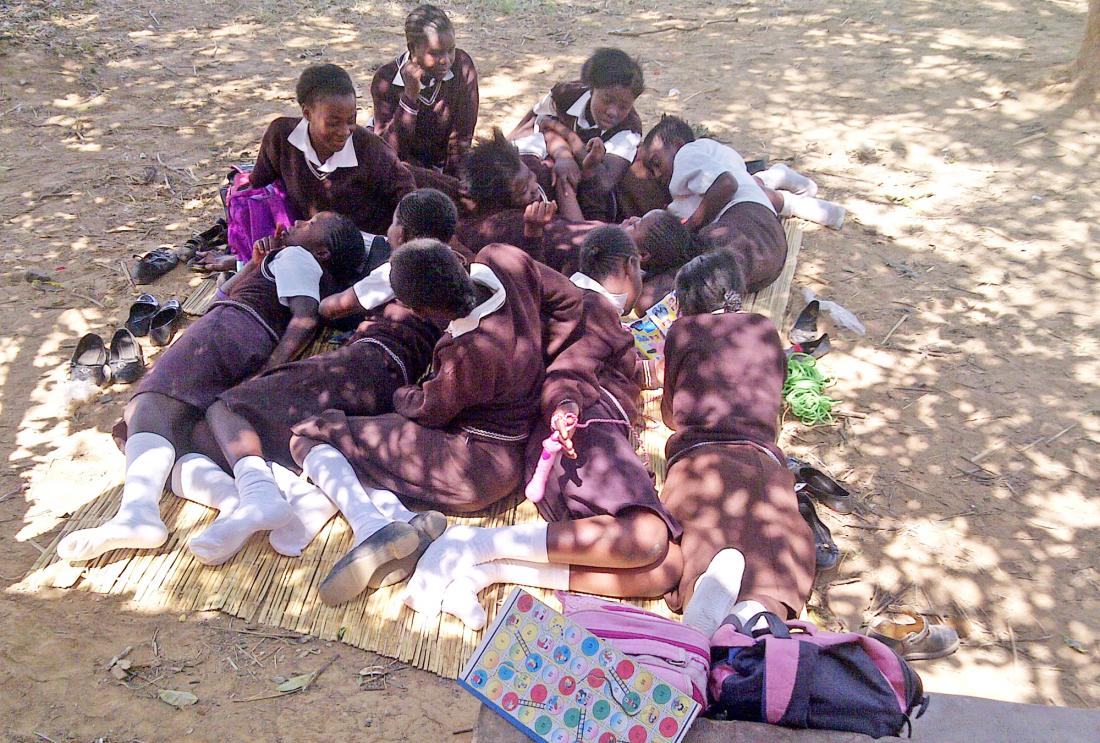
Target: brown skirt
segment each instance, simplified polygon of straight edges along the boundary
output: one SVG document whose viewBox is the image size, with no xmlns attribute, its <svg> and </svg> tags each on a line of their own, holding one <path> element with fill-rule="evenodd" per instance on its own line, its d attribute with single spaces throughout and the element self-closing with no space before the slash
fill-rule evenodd
<svg viewBox="0 0 1100 743">
<path fill-rule="evenodd" d="M 662 493 L 665 504 L 684 529 L 681 545 L 685 567 L 678 587 L 664 597 L 671 609 L 680 610 L 690 599 L 696 581 L 719 551 L 732 546 L 743 553 L 746 565 L 738 600 L 756 600 L 783 618 L 796 618 L 810 593 L 815 571 L 815 551 L 812 533 L 798 510 L 792 474 L 760 448 L 746 444 L 708 444 L 685 451 L 669 468 Z"/>
<path fill-rule="evenodd" d="M 333 446 L 347 458 L 364 484 L 392 491 L 411 507 L 431 507 L 448 514 L 460 514 L 480 511 L 517 492 L 523 482 L 525 442 L 512 443 L 492 442 L 471 436 L 464 432 L 427 428 L 396 414 L 367 417 L 348 417 L 340 410 L 328 410 L 320 415 L 295 425 L 292 433 Z"/>
<path fill-rule="evenodd" d="M 297 472 L 298 468 L 290 453 L 289 442 L 293 425 L 330 409 L 338 409 L 351 416 L 370 416 L 393 412 L 393 393 L 408 381 L 398 359 L 373 342 L 359 341 L 338 349 L 298 361 L 278 366 L 224 393 L 219 397 L 231 411 L 247 419 L 260 437 L 265 457 Z M 424 369 L 417 368 L 406 371 L 414 380 Z M 411 358 L 400 363 L 414 363 Z"/>
<path fill-rule="evenodd" d="M 787 249 L 786 238 L 779 218 L 767 207 L 755 202 L 742 202 L 731 207 L 714 222 L 701 230 L 699 236 L 707 245 L 715 249 L 728 249 L 736 255 L 745 280 L 747 293 L 756 292 L 770 285 L 781 273 L 785 262 Z"/>
<path fill-rule="evenodd" d="M 243 310 L 231 305 L 216 305 L 193 324 L 155 361 L 151 370 L 139 382 L 135 394 L 154 392 L 170 397 L 204 412 L 221 393 L 235 386 L 261 369 L 274 349 L 277 342 L 260 323 Z"/>
<path fill-rule="evenodd" d="M 562 456 L 552 472 L 542 498 L 536 505 L 541 516 L 548 522 L 574 520 L 600 515 L 616 516 L 632 509 L 648 510 L 664 520 L 673 539 L 677 540 L 682 532 L 680 525 L 669 513 L 657 494 L 652 477 L 637 454 L 631 441 L 629 426 L 610 423 L 594 423 L 586 427 L 577 429 L 573 438 L 578 457 L 573 459 Z M 607 401 L 601 399 L 583 411 L 582 420 L 622 418 Z M 529 440 L 527 448 L 527 466 L 528 478 L 533 473 L 542 451 L 542 439 L 535 435 Z"/>
</svg>

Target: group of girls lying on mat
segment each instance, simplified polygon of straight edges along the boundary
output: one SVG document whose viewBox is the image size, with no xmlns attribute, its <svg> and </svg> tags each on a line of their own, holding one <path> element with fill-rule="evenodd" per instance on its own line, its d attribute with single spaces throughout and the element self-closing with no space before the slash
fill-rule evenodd
<svg viewBox="0 0 1100 743">
<path fill-rule="evenodd" d="M 477 74 L 442 10 L 422 4 L 406 20 L 407 51 L 374 75 L 374 129 L 357 126 L 355 88 L 346 71 L 332 64 L 310 67 L 297 82 L 301 117 L 275 119 L 264 136 L 250 185 L 283 181 L 292 210 L 309 218 L 262 241 L 210 311 L 165 351 L 139 386 L 115 432 L 127 458 L 121 508 L 105 525 L 68 534 L 57 546 L 60 557 L 88 561 L 116 548 L 160 548 L 169 538 L 157 504 L 167 482 L 176 495 L 218 510 L 218 517 L 187 546 L 203 564 L 229 561 L 259 531 L 283 555 L 298 556 L 338 510 L 351 528 L 353 543 L 319 588 L 323 601 L 336 605 L 377 588 L 409 579 L 406 602 L 419 613 L 454 613 L 473 628 L 486 622 L 477 595 L 487 585 L 504 582 L 625 597 L 663 597 L 690 622 L 708 632 L 731 612 L 745 619 L 764 608 L 790 618 L 800 611 L 813 579 L 814 548 L 775 439 L 786 362 L 777 331 L 766 318 L 739 312 L 740 296 L 768 285 L 782 270 L 787 246 L 779 217 L 795 215 L 839 228 L 844 209 L 817 199 L 813 181 L 780 164 L 751 177 L 739 153 L 710 139 L 697 139 L 685 121 L 665 115 L 645 136 L 634 103 L 645 87 L 639 63 L 617 49 L 599 49 L 584 63 L 580 80 L 555 84 L 507 137 L 498 129 L 476 140 Z M 496 528 L 448 526 L 446 516 L 479 512 L 519 492 L 532 474 L 551 430 L 564 449 L 536 506 L 544 522 Z M 670 429 L 667 477 L 660 497 L 635 442 L 641 389 L 663 389 L 662 415 Z M 682 313 L 668 332 L 664 362 L 643 362 L 621 318 L 652 306 L 674 290 Z M 359 326 L 344 346 L 295 362 L 322 322 L 358 314 Z"/>
</svg>

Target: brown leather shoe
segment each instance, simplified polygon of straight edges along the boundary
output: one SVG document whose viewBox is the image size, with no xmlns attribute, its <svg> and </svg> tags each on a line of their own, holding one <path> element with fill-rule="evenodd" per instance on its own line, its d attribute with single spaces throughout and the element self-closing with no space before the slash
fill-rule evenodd
<svg viewBox="0 0 1100 743">
<path fill-rule="evenodd" d="M 943 657 L 954 653 L 959 645 L 959 639 L 955 630 L 943 624 L 930 624 L 925 616 L 910 608 L 900 608 L 895 612 L 877 617 L 866 630 L 867 635 L 885 644 L 906 660 L 923 660 Z"/>
</svg>

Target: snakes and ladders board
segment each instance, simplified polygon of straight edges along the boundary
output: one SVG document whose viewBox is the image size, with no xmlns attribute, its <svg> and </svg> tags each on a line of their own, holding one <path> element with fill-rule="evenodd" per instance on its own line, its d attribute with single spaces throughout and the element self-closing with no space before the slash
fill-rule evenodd
<svg viewBox="0 0 1100 743">
<path fill-rule="evenodd" d="M 551 743 L 676 743 L 681 741 L 700 710 L 698 702 L 667 684 L 599 638 L 518 587 L 507 598 L 494 623 L 458 678 L 459 683 L 533 740 Z"/>
</svg>

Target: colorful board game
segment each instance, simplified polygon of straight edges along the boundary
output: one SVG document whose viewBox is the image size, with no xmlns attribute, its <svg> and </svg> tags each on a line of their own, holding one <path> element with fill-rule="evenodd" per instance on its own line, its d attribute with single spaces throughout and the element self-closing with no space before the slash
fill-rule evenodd
<svg viewBox="0 0 1100 743">
<path fill-rule="evenodd" d="M 667 684 L 599 638 L 518 587 L 508 597 L 491 628 L 460 674 L 458 682 L 533 740 L 549 743 L 679 743 L 701 709 L 696 701 Z"/>
</svg>

